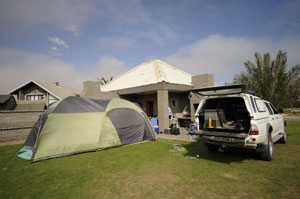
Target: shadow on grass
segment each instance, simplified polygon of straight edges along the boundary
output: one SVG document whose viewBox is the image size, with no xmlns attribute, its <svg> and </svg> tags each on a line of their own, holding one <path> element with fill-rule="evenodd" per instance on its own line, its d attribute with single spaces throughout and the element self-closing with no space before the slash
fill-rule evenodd
<svg viewBox="0 0 300 199">
<path fill-rule="evenodd" d="M 200 142 L 198 142 L 194 143 L 182 144 L 183 148 L 184 146 L 187 152 L 183 155 L 188 156 L 196 157 L 200 159 L 204 159 L 213 161 L 223 163 L 229 164 L 233 162 L 243 163 L 244 160 L 258 160 L 260 159 L 258 155 L 254 150 L 244 149 L 243 148 L 235 149 L 231 148 L 227 149 L 226 148 L 224 152 L 212 152 L 208 151 L 207 146 Z"/>
</svg>

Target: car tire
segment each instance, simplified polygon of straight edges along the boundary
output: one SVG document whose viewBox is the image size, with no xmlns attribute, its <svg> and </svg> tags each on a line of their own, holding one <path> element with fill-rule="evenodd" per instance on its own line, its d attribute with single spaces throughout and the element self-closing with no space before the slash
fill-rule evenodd
<svg viewBox="0 0 300 199">
<path fill-rule="evenodd" d="M 219 148 L 219 146 L 211 144 L 207 144 L 207 148 L 209 152 L 217 152 Z"/>
<path fill-rule="evenodd" d="M 274 144 L 271 136 L 271 132 L 268 136 L 267 146 L 266 146 L 264 151 L 263 151 L 261 155 L 261 159 L 268 161 L 272 161 L 274 157 Z"/>
<path fill-rule="evenodd" d="M 278 140 L 279 143 L 285 144 L 287 141 L 287 136 L 285 128 L 284 131 L 283 137 Z"/>
</svg>

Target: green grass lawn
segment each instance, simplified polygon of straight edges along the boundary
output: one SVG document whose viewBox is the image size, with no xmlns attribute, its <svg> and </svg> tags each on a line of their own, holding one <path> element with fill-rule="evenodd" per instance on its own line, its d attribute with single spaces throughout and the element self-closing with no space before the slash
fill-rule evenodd
<svg viewBox="0 0 300 199">
<path fill-rule="evenodd" d="M 253 153 L 243 150 L 233 150 L 222 153 L 209 153 L 201 143 L 187 143 L 164 140 L 120 147 L 98 152 L 93 152 L 39 162 L 31 164 L 27 161 L 16 157 L 16 153 L 23 146 L 15 145 L 0 147 L 0 198 L 7 198 L 244 198 L 300 198 L 300 122 L 288 122 L 288 144 L 275 144 L 275 159 L 271 162 L 262 161 Z M 173 144 L 179 144 L 185 147 L 186 151 L 182 152 L 174 151 Z M 195 155 L 200 156 L 193 159 L 188 158 Z"/>
</svg>

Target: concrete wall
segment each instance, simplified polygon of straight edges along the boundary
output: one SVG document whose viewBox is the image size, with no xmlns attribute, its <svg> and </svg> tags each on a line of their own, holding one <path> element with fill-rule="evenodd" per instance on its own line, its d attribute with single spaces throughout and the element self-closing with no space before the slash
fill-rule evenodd
<svg viewBox="0 0 300 199">
<path fill-rule="evenodd" d="M 190 104 L 188 96 L 189 98 L 189 93 L 175 93 L 169 92 L 169 106 L 171 109 L 173 114 L 178 113 L 183 113 L 185 111 L 190 112 Z M 173 106 L 173 100 L 175 100 L 175 106 Z"/>
<path fill-rule="evenodd" d="M 168 90 L 158 90 L 157 93 L 158 112 L 159 130 L 159 132 L 163 132 L 164 130 L 165 129 L 169 127 L 169 122 L 168 111 L 169 101 Z"/>
<path fill-rule="evenodd" d="M 100 87 L 100 82 L 98 81 L 85 81 L 83 84 L 83 89 L 80 95 L 80 97 L 90 98 L 91 99 L 100 99 L 105 100 L 115 98 L 120 98 L 120 96 L 115 92 L 101 92 Z"/>
<path fill-rule="evenodd" d="M 24 142 L 28 135 L 31 129 L 31 128 L 34 124 L 39 118 L 40 114 L 44 113 L 42 112 L 44 111 L 0 111 L 0 145 L 21 143 Z"/>
<path fill-rule="evenodd" d="M 85 81 L 83 84 L 83 89 L 80 95 L 82 97 L 91 98 L 95 97 L 99 97 L 100 91 L 100 82 L 90 81 Z"/>
<path fill-rule="evenodd" d="M 209 87 L 214 86 L 214 76 L 210 74 L 205 74 L 203 75 L 193 76 L 192 79 L 192 84 L 194 85 L 194 89 L 206 87 Z M 197 106 L 203 97 L 202 97 L 191 92 L 189 96 L 190 100 L 190 104 L 191 120 L 194 121 L 195 119 L 195 106 Z"/>
<path fill-rule="evenodd" d="M 211 74 L 204 74 L 202 75 L 192 76 L 192 84 L 194 87 L 194 89 L 206 87 L 214 86 L 214 76 Z"/>
</svg>

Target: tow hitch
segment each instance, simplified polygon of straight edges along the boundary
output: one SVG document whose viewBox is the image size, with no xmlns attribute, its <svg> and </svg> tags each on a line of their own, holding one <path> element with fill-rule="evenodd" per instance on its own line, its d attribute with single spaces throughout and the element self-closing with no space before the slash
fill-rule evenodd
<svg viewBox="0 0 300 199">
<path fill-rule="evenodd" d="M 227 147 L 225 146 L 227 145 L 221 144 L 219 147 L 218 151 L 220 152 L 224 152 L 224 151 Z"/>
</svg>

